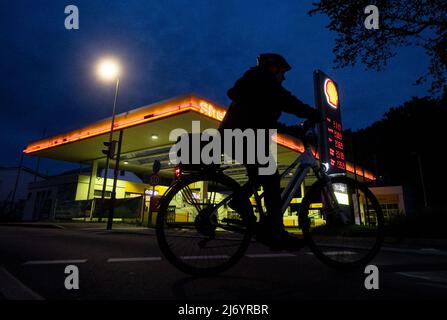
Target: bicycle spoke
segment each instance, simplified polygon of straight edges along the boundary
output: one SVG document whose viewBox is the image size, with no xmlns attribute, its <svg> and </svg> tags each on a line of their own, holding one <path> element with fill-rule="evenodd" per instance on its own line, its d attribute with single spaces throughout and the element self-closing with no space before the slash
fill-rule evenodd
<svg viewBox="0 0 447 320">
<path fill-rule="evenodd" d="M 302 201 L 302 213 L 307 217 L 302 217 L 303 225 L 303 231 L 313 252 L 324 262 L 335 267 L 345 268 L 363 265 L 375 256 L 382 240 L 383 220 L 380 207 L 377 201 L 369 190 L 359 183 L 345 177 L 332 178 L 336 182 L 346 185 L 346 194 L 337 198 L 338 206 L 332 206 L 324 191 L 324 187 L 319 191 L 320 186 L 316 183 Z M 317 210 L 312 208 L 312 204 L 322 204 L 321 208 Z"/>
<path fill-rule="evenodd" d="M 195 274 L 211 270 L 215 271 L 227 268 L 233 264 L 250 243 L 250 236 L 245 220 L 236 212 L 230 212 L 228 207 L 224 204 L 228 202 L 228 197 L 238 190 L 240 186 L 226 178 L 222 181 L 217 180 L 197 179 L 183 184 L 180 180 L 178 188 L 173 187 L 164 199 L 165 203 L 160 208 L 159 217 L 165 217 L 163 225 L 157 221 L 157 226 L 162 225 L 162 229 L 157 231 L 157 235 L 162 251 L 169 260 L 186 272 Z M 198 195 L 193 191 L 200 186 L 200 191 Z M 200 257 L 200 259 L 191 258 L 183 259 L 179 257 Z M 224 257 L 219 260 L 215 257 Z"/>
<path fill-rule="evenodd" d="M 182 193 L 185 199 L 187 199 L 187 202 L 194 205 L 194 206 L 199 213 L 201 209 L 199 206 L 195 198 L 194 198 L 192 190 L 191 190 L 188 185 L 185 189 L 186 190 L 182 190 Z"/>
</svg>

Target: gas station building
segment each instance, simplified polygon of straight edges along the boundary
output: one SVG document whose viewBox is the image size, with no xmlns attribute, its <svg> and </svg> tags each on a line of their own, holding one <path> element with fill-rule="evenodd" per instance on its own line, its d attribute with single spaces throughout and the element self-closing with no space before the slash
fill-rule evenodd
<svg viewBox="0 0 447 320">
<path fill-rule="evenodd" d="M 142 222 L 147 221 L 151 200 L 160 197 L 175 179 L 175 166 L 169 162 L 169 152 L 173 144 L 169 139 L 169 134 L 173 129 L 182 128 L 191 133 L 191 121 L 200 121 L 201 130 L 218 127 L 225 114 L 225 109 L 213 102 L 193 94 L 189 94 L 138 108 L 115 116 L 113 139 L 117 141 L 122 130 L 122 140 L 116 194 L 118 208 L 115 215 L 119 219 L 129 218 Z M 112 118 L 107 118 L 74 130 L 29 143 L 23 152 L 27 155 L 81 164 L 81 169 L 43 181 L 30 184 L 29 191 L 24 213 L 24 220 L 55 219 L 64 218 L 90 220 L 95 218 L 95 199 L 100 198 L 103 187 L 103 176 L 99 172 L 105 167 L 106 157 L 101 151 L 106 148 L 102 144 L 108 140 Z M 278 143 L 277 153 L 278 167 L 280 172 L 293 162 L 305 149 L 298 139 L 279 134 L 276 139 Z M 372 173 L 360 167 L 355 167 L 350 163 L 346 163 L 347 174 L 362 181 L 371 181 L 375 179 Z M 247 180 L 244 166 L 235 165 L 224 172 L 240 183 Z M 161 161 L 160 182 L 155 188 L 147 182 L 152 172 L 152 166 L 155 160 Z M 297 216 L 292 214 L 294 203 L 299 203 L 302 198 L 295 198 L 284 218 L 284 224 L 295 225 Z M 113 169 L 109 169 L 105 198 L 110 198 L 113 181 Z M 310 174 L 305 180 L 301 188 L 301 197 L 307 187 L 315 181 Z M 400 212 L 404 213 L 402 198 L 397 200 Z M 110 168 L 114 168 L 115 164 L 114 160 L 110 160 Z M 288 181 L 286 176 L 281 183 L 283 187 Z M 386 200 L 386 194 L 381 193 L 381 197 Z M 396 194 L 392 194 L 392 199 L 396 199 Z"/>
</svg>

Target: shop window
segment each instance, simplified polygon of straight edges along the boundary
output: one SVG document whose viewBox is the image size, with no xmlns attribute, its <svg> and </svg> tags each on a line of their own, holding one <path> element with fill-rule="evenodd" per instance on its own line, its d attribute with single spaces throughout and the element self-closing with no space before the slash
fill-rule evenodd
<svg viewBox="0 0 447 320">
<path fill-rule="evenodd" d="M 95 190 L 94 193 L 94 197 L 97 198 L 101 198 L 102 196 L 102 191 L 100 190 Z M 110 200 L 111 196 L 111 191 L 105 191 L 104 199 L 105 198 L 109 198 Z"/>
<path fill-rule="evenodd" d="M 391 219 L 399 215 L 399 207 L 397 203 L 389 203 L 387 204 L 381 204 L 381 206 L 385 220 L 389 221 Z"/>
<path fill-rule="evenodd" d="M 138 197 L 142 196 L 142 194 L 136 193 L 125 192 L 125 198 L 131 198 Z"/>
</svg>

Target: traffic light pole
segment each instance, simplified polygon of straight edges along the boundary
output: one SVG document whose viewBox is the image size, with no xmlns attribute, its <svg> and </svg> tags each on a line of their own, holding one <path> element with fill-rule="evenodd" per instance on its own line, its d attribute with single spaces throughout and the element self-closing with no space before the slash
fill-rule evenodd
<svg viewBox="0 0 447 320">
<path fill-rule="evenodd" d="M 115 161 L 114 174 L 113 186 L 111 195 L 109 212 L 107 224 L 107 230 L 111 230 L 113 221 L 115 204 L 116 194 L 116 188 L 118 175 L 120 158 L 122 141 L 123 137 L 123 130 L 120 130 L 119 140 L 118 144 L 118 148 Z"/>
<path fill-rule="evenodd" d="M 107 179 L 109 164 L 109 156 L 107 156 L 106 159 L 106 163 L 104 173 L 103 186 L 101 196 L 101 208 L 98 221 L 101 222 L 105 207 L 104 204 L 105 193 L 107 184 Z M 120 81 L 118 77 L 116 81 L 116 86 L 114 100 L 112 114 L 112 119 L 110 132 L 109 137 L 109 148 L 113 147 L 112 146 L 113 134 L 115 118 L 116 109 L 117 95 L 118 95 L 119 83 Z M 110 148 L 109 150 L 109 155 L 110 153 Z"/>
</svg>

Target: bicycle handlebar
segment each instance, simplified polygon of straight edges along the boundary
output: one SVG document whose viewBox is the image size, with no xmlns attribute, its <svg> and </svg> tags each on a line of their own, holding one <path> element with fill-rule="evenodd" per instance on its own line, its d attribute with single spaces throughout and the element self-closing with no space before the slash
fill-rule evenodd
<svg viewBox="0 0 447 320">
<path fill-rule="evenodd" d="M 314 129 L 316 125 L 316 123 L 312 121 L 308 120 L 306 120 L 301 124 L 304 134 L 306 134 L 310 129 Z"/>
<path fill-rule="evenodd" d="M 303 133 L 301 138 L 305 148 L 307 148 L 309 145 L 310 140 L 315 140 L 313 139 L 315 135 L 314 129 L 316 125 L 316 123 L 312 121 L 308 120 L 305 120 L 305 121 L 301 123 L 302 130 L 302 134 Z M 312 135 L 311 133 L 312 138 L 310 139 L 307 134 L 312 130 Z M 313 141 L 316 142 L 318 141 Z"/>
</svg>

